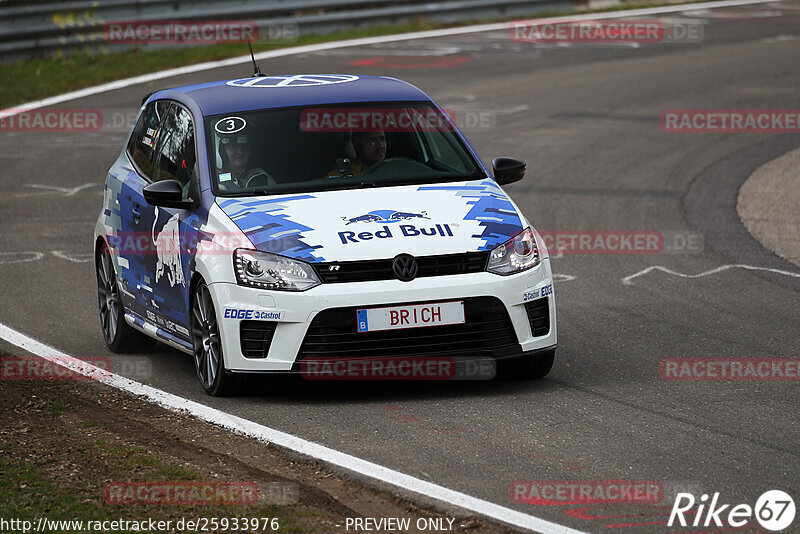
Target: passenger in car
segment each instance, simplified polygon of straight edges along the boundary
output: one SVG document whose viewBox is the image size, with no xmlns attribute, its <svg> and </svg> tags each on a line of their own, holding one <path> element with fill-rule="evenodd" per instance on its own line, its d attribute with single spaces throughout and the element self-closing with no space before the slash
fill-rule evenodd
<svg viewBox="0 0 800 534">
<path fill-rule="evenodd" d="M 354 132 L 349 135 L 344 147 L 344 152 L 349 157 L 337 159 L 337 167 L 328 173 L 327 177 L 340 177 L 350 175 L 360 175 L 365 173 L 372 167 L 385 159 L 387 151 L 387 142 L 385 133 L 381 130 L 371 132 Z"/>
</svg>

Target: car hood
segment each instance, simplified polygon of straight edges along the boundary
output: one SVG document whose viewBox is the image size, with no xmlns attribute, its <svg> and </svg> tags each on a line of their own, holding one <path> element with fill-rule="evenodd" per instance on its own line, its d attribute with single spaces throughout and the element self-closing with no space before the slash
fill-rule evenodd
<svg viewBox="0 0 800 534">
<path fill-rule="evenodd" d="M 217 203 L 259 250 L 314 263 L 323 262 L 391 258 L 402 252 L 419 256 L 490 250 L 522 231 L 522 220 L 514 205 L 492 179 L 474 181 L 318 192 L 301 194 L 228 198 L 219 196 Z"/>
</svg>

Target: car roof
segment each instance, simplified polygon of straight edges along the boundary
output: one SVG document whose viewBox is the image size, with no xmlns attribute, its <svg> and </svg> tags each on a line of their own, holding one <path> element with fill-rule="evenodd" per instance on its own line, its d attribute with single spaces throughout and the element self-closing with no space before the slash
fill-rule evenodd
<svg viewBox="0 0 800 534">
<path fill-rule="evenodd" d="M 166 98 L 188 99 L 194 102 L 204 116 L 234 112 L 308 105 L 364 102 L 427 101 L 432 100 L 425 93 L 408 83 L 394 78 L 345 74 L 303 74 L 299 75 L 274 75 L 217 81 L 174 88 L 153 94 L 151 99 Z"/>
</svg>

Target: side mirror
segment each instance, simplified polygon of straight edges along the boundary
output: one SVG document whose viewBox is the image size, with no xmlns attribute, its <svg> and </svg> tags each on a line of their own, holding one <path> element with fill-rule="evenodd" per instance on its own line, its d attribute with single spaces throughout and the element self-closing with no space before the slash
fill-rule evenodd
<svg viewBox="0 0 800 534">
<path fill-rule="evenodd" d="M 507 185 L 521 180 L 524 176 L 526 169 L 526 162 L 517 159 L 508 157 L 497 157 L 492 160 L 492 165 L 495 181 L 500 185 Z"/>
<path fill-rule="evenodd" d="M 183 209 L 191 209 L 194 205 L 194 199 L 183 199 L 183 188 L 178 180 L 165 180 L 151 183 L 143 189 L 143 195 L 148 204 L 155 206 Z"/>
</svg>

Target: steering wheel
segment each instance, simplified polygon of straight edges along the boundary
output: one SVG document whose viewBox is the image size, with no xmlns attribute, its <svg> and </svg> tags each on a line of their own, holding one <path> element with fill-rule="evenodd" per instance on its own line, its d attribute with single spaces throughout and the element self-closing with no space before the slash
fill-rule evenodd
<svg viewBox="0 0 800 534">
<path fill-rule="evenodd" d="M 376 170 L 386 164 L 389 163 L 389 164 L 402 161 L 407 161 L 416 162 L 412 158 L 406 157 L 394 157 L 390 158 L 386 158 L 373 164 L 368 168 L 366 169 L 365 173 L 370 173 Z"/>
<path fill-rule="evenodd" d="M 245 186 L 246 188 L 250 188 L 273 185 L 277 183 L 273 178 L 264 172 L 259 172 L 261 173 L 256 174 L 249 178 Z"/>
</svg>

